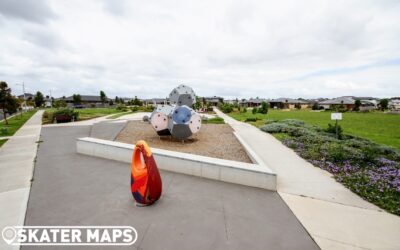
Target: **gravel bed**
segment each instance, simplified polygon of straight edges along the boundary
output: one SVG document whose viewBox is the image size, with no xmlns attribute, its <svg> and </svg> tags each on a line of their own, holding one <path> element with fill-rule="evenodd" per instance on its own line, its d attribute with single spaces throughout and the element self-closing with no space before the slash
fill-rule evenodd
<svg viewBox="0 0 400 250">
<path fill-rule="evenodd" d="M 117 136 L 115 140 L 117 141 L 134 144 L 139 140 L 145 140 L 149 145 L 151 147 L 200 155 L 236 161 L 251 163 L 251 161 L 242 146 L 233 133 L 233 129 L 227 124 L 202 124 L 200 132 L 184 142 L 174 139 L 169 136 L 159 137 L 150 124 L 142 121 L 130 121 L 122 131 Z"/>
</svg>

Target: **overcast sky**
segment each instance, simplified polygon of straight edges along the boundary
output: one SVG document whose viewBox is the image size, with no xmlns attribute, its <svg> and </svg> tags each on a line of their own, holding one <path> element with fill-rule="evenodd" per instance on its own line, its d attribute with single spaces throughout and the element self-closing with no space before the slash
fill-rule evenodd
<svg viewBox="0 0 400 250">
<path fill-rule="evenodd" d="M 83 0 L 0 0 L 0 79 L 9 83 L 15 94 L 21 94 L 23 88 L 16 84 L 25 82 L 27 92 L 41 91 L 48 96 L 50 89 L 55 97 L 76 93 L 97 95 L 103 89 L 109 97 L 119 96 L 160 97 L 167 96 L 172 88 L 183 83 L 192 86 L 197 94 L 203 96 L 219 95 L 226 97 L 301 97 L 310 98 L 349 95 L 387 97 L 400 95 L 400 0 L 325 1 L 321 0 L 309 1 L 272 1 L 260 0 L 232 1 L 210 0 L 188 1 L 149 0 L 143 1 Z"/>
</svg>

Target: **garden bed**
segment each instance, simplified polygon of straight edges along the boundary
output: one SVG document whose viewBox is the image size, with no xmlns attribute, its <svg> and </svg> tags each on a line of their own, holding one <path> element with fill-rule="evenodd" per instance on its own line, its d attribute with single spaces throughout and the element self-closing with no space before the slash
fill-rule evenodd
<svg viewBox="0 0 400 250">
<path fill-rule="evenodd" d="M 341 140 L 335 138 L 335 135 L 327 132 L 319 127 L 308 125 L 299 120 L 289 119 L 280 121 L 267 121 L 267 124 L 261 127 L 263 131 L 274 134 L 282 143 L 291 148 L 298 154 L 315 166 L 328 171 L 340 182 L 351 190 L 370 202 L 394 214 L 400 215 L 400 154 L 396 149 L 386 146 L 379 145 L 368 140 L 348 135 L 343 135 Z"/>
<path fill-rule="evenodd" d="M 164 137 L 159 137 L 150 124 L 146 122 L 138 121 L 130 121 L 124 129 L 119 134 L 116 138 L 117 141 L 134 144 L 139 140 L 145 140 L 151 147 L 200 155 L 236 161 L 251 163 L 251 161 L 244 149 L 233 133 L 233 129 L 227 124 L 202 124 L 201 130 L 190 139 L 184 142 L 172 139 L 168 136 Z"/>
</svg>

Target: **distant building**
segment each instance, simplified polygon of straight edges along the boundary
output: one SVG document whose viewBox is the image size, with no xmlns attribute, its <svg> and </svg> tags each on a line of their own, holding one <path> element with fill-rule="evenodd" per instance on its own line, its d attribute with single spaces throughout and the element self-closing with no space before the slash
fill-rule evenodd
<svg viewBox="0 0 400 250">
<path fill-rule="evenodd" d="M 110 103 L 111 99 L 107 98 L 105 103 L 103 104 L 102 100 L 101 100 L 100 96 L 86 95 L 81 95 L 81 104 L 74 104 L 73 96 L 71 96 L 64 98 L 59 98 L 56 100 L 62 100 L 66 102 L 68 107 L 87 107 L 85 108 L 92 107 L 104 107 L 109 106 L 109 101 Z"/>
<path fill-rule="evenodd" d="M 224 98 L 222 97 L 215 96 L 211 97 L 203 97 L 202 100 L 204 104 L 209 104 L 211 106 L 218 106 L 219 103 L 223 103 L 224 102 Z"/>
<path fill-rule="evenodd" d="M 286 98 L 276 98 L 278 99 L 273 99 L 269 101 L 270 108 L 285 109 L 296 109 L 294 108 L 304 109 L 310 107 L 311 103 L 310 101 L 302 100 L 298 99 Z"/>
<path fill-rule="evenodd" d="M 341 107 L 342 107 L 348 110 L 353 110 L 355 106 L 355 100 L 353 97 L 345 96 L 344 97 L 340 97 L 332 99 L 329 99 L 325 101 L 319 102 L 319 105 L 323 107 L 325 109 L 335 109 Z"/>
<path fill-rule="evenodd" d="M 152 105 L 152 106 L 161 105 L 169 104 L 169 100 L 166 98 L 153 98 L 149 99 L 142 99 L 143 105 L 147 106 Z"/>
<path fill-rule="evenodd" d="M 240 102 L 241 106 L 246 107 L 256 107 L 261 106 L 262 102 L 267 102 L 268 104 L 268 100 L 267 99 L 259 98 L 251 98 L 247 100 L 243 100 Z"/>
<path fill-rule="evenodd" d="M 30 93 L 25 93 L 25 96 L 26 100 L 32 100 L 34 97 L 34 95 Z M 23 95 L 19 95 L 18 98 L 23 100 L 24 99 L 24 95 L 22 94 Z"/>
<path fill-rule="evenodd" d="M 52 106 L 52 99 L 48 96 L 46 96 L 44 102 L 45 109 L 46 108 L 51 108 Z"/>
<path fill-rule="evenodd" d="M 393 99 L 389 101 L 389 109 L 396 111 L 400 111 L 400 99 Z"/>
<path fill-rule="evenodd" d="M 223 101 L 225 102 L 223 103 L 229 104 L 233 104 L 231 105 L 236 104 L 237 104 L 240 102 L 236 99 L 228 99 Z"/>
</svg>

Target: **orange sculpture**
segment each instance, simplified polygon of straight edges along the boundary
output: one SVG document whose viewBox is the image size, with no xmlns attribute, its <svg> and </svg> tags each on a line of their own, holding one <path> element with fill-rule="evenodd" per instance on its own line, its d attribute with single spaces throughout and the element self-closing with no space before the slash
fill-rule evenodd
<svg viewBox="0 0 400 250">
<path fill-rule="evenodd" d="M 131 191 L 133 196 L 137 203 L 144 205 L 150 205 L 157 201 L 160 197 L 162 192 L 162 184 L 161 177 L 159 172 L 155 161 L 151 151 L 149 147 L 145 141 L 141 140 L 136 143 L 133 153 L 132 160 L 131 183 Z M 142 164 L 141 155 L 143 158 L 143 162 Z"/>
</svg>

